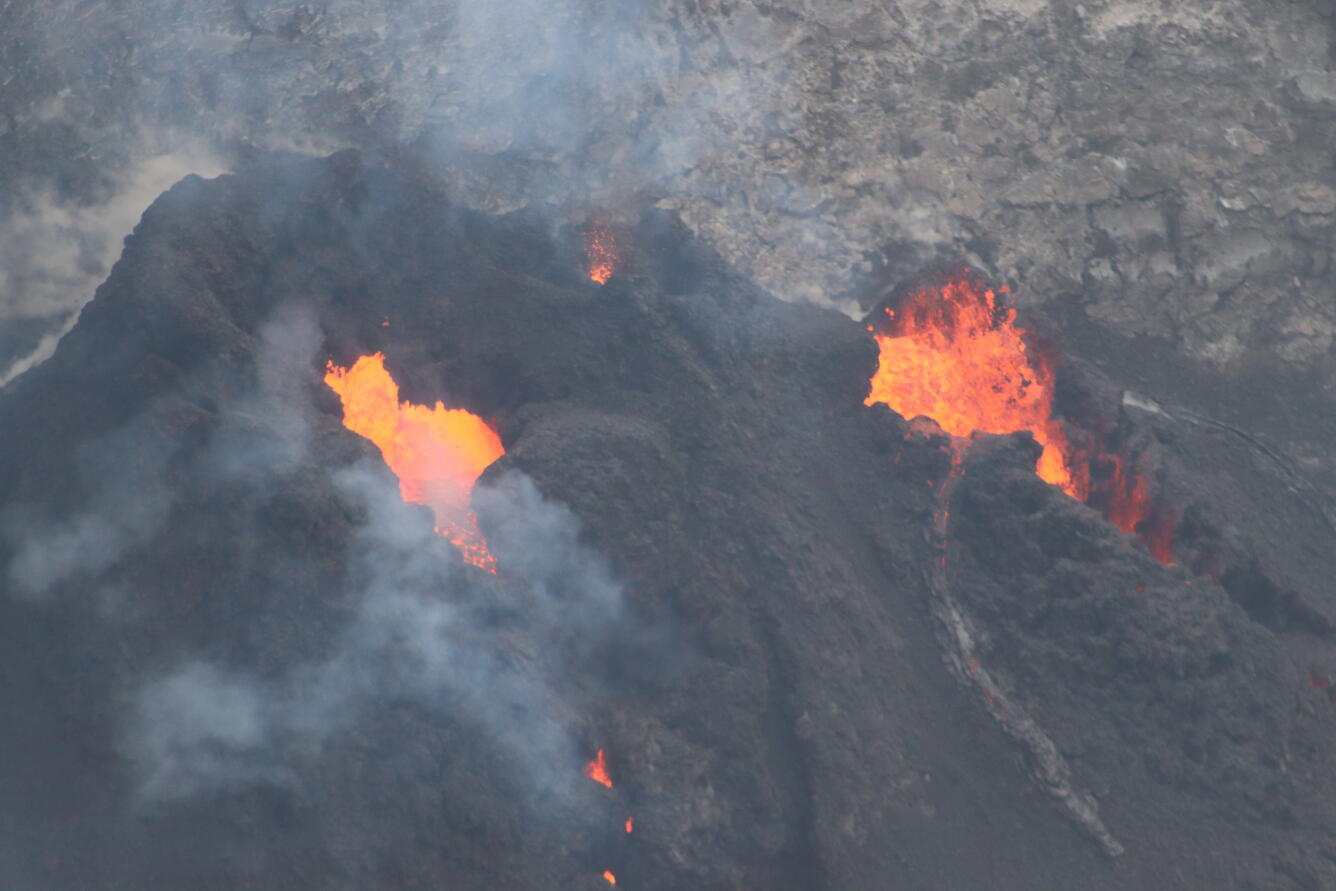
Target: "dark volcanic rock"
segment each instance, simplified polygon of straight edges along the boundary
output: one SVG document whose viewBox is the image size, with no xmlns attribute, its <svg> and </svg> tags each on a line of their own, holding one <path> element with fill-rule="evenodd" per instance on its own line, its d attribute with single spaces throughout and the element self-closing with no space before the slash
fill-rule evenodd
<svg viewBox="0 0 1336 891">
<path fill-rule="evenodd" d="M 955 478 L 944 440 L 923 437 L 885 407 L 862 405 L 876 350 L 859 326 L 837 313 L 773 300 L 661 213 L 626 228 L 621 270 L 602 288 L 584 278 L 579 229 L 531 212 L 489 217 L 452 204 L 434 178 L 403 160 L 385 167 L 348 154 L 178 184 L 147 212 L 110 277 L 52 359 L 0 392 L 0 492 L 6 589 L 0 607 L 0 702 L 13 717 L 0 744 L 4 859 L 19 888 L 599 888 L 606 868 L 627 888 L 1174 888 L 1331 886 L 1335 715 L 1302 661 L 1330 652 L 1311 575 L 1277 576 L 1262 525 L 1210 514 L 1220 485 L 1191 466 L 1195 433 L 1165 445 L 1167 468 L 1238 555 L 1228 565 L 1316 607 L 1278 623 L 1229 585 L 1158 565 L 1135 541 L 1033 476 L 1023 436 L 984 441 Z M 501 571 L 495 578 L 464 564 L 420 510 L 405 507 L 373 447 L 341 426 L 338 403 L 319 379 L 325 364 L 381 350 L 408 400 L 464 406 L 494 421 L 508 449 L 474 494 Z M 581 765 L 605 748 L 615 789 L 581 778 Z M 952 498 L 944 567 L 934 520 L 944 483 Z M 1303 506 L 1270 494 L 1273 515 L 1289 523 Z M 956 630 L 969 627 L 978 665 L 962 659 Z"/>
</svg>

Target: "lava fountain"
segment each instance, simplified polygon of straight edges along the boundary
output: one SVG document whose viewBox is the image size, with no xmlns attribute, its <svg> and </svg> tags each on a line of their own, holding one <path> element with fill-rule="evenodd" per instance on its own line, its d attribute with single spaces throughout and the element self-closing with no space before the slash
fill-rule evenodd
<svg viewBox="0 0 1336 891">
<path fill-rule="evenodd" d="M 1051 363 L 1027 342 L 1029 332 L 1016 324 L 1017 310 L 1001 301 L 998 294 L 961 275 L 947 280 L 940 286 L 921 289 L 868 325 L 879 347 L 879 363 L 865 404 L 884 403 L 908 419 L 921 415 L 933 419 L 944 432 L 958 439 L 979 432 L 1001 435 L 1028 429 L 1042 449 L 1036 468 L 1038 476 L 1076 498 L 1091 504 L 1124 531 L 1140 535 L 1156 558 L 1165 564 L 1172 561 L 1172 526 L 1151 521 L 1153 506 L 1146 477 L 1132 472 L 1123 458 L 1103 453 L 1089 454 L 1074 444 L 1053 409 L 1054 373 Z M 1091 464 L 1113 468 L 1108 480 L 1092 483 Z"/>
<path fill-rule="evenodd" d="M 453 542 L 468 563 L 495 573 L 497 569 L 470 505 L 473 485 L 486 468 L 505 453 L 497 433 L 479 417 L 463 409 L 447 409 L 438 401 L 434 407 L 399 401 L 399 388 L 385 366 L 383 353 L 360 357 L 349 369 L 328 363 L 324 382 L 340 396 L 344 413 L 343 426 L 375 443 L 399 480 L 401 495 L 406 502 L 428 506 L 434 514 L 436 532 Z"/>
<path fill-rule="evenodd" d="M 609 228 L 595 226 L 584 232 L 586 249 L 587 273 L 590 280 L 600 285 L 606 284 L 615 272 L 620 262 L 620 252 L 616 237 Z"/>
<path fill-rule="evenodd" d="M 976 431 L 998 435 L 1029 429 L 1043 449 L 1036 468 L 1041 478 L 1084 500 L 1086 492 L 1067 464 L 1068 440 L 1060 422 L 1052 418 L 1053 372 L 1043 360 L 1033 361 L 1023 339 L 1026 332 L 1015 325 L 1015 309 L 1001 305 L 994 290 L 982 290 L 966 279 L 951 279 L 940 290 L 926 289 L 917 292 L 897 310 L 888 309 L 883 332 L 873 332 L 879 347 L 879 363 L 866 404 L 883 402 L 906 417 L 927 416 L 953 437 L 966 437 Z"/>
<path fill-rule="evenodd" d="M 605 749 L 599 749 L 595 758 L 588 763 L 582 771 L 585 776 L 611 789 L 613 785 L 608 769 Z"/>
</svg>

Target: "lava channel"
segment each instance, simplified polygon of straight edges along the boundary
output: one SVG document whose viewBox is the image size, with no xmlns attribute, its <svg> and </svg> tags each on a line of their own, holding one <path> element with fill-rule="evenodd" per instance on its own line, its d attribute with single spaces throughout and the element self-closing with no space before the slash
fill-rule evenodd
<svg viewBox="0 0 1336 891">
<path fill-rule="evenodd" d="M 905 417 L 927 416 L 958 441 L 977 432 L 1002 435 L 1028 429 L 1042 449 L 1036 468 L 1037 475 L 1073 497 L 1093 505 L 1125 532 L 1139 535 L 1160 563 L 1172 562 L 1172 525 L 1151 522 L 1153 506 L 1146 477 L 1132 472 L 1122 458 L 1101 452 L 1090 456 L 1074 445 L 1053 409 L 1054 371 L 1049 361 L 1026 343 L 1029 332 L 1016 324 L 1016 310 L 999 299 L 998 294 L 961 275 L 947 280 L 942 286 L 921 289 L 868 326 L 879 347 L 879 363 L 865 404 L 884 403 Z M 1114 467 L 1110 480 L 1092 487 L 1090 467 L 1093 460 Z"/>
<path fill-rule="evenodd" d="M 329 362 L 324 382 L 339 395 L 344 410 L 343 426 L 375 443 L 399 480 L 401 495 L 406 502 L 428 506 L 434 514 L 436 532 L 452 542 L 468 563 L 495 573 L 496 565 L 470 506 L 473 485 L 486 468 L 505 453 L 497 433 L 479 417 L 463 409 L 447 409 L 438 401 L 433 408 L 399 401 L 398 386 L 385 367 L 383 353 L 359 357 L 347 370 Z"/>
</svg>

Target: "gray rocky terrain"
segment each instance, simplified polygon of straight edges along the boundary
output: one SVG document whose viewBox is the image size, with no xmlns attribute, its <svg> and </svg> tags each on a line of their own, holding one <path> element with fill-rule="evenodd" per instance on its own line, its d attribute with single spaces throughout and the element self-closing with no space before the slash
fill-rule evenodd
<svg viewBox="0 0 1336 891">
<path fill-rule="evenodd" d="M 1202 361 L 1226 365 L 1264 357 L 1327 370 L 1336 320 L 1329 267 L 1336 196 L 1331 150 L 1336 110 L 1332 12 L 1322 3 L 1242 0 L 1042 2 L 1035 0 L 882 3 L 800 2 L 477 3 L 273 2 L 97 4 L 9 0 L 0 8 L 5 64 L 0 103 L 6 215 L 20 214 L 33 194 L 53 194 L 60 205 L 83 209 L 110 201 L 147 159 L 168 156 L 177 170 L 218 167 L 241 145 L 317 150 L 429 140 L 461 180 L 473 175 L 475 203 L 497 207 L 558 200 L 613 207 L 644 192 L 682 212 L 692 228 L 783 299 L 836 302 L 858 292 L 872 260 L 899 275 L 936 252 L 962 253 L 1016 285 L 1025 302 L 1071 304 L 1087 318 L 1128 336 L 1148 335 Z M 526 161 L 521 179 L 485 176 L 486 158 Z M 27 316 L 38 315 L 20 281 L 3 296 Z"/>
</svg>

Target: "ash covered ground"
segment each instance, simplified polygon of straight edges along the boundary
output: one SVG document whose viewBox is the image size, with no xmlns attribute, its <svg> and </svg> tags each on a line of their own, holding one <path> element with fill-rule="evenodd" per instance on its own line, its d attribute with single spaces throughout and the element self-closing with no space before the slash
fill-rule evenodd
<svg viewBox="0 0 1336 891">
<path fill-rule="evenodd" d="M 1333 21 L 1319 3 L 986 2 L 847 7 L 842 4 L 456 4 L 2 4 L 0 359 L 0 696 L 11 719 L 0 737 L 0 864 L 13 888 L 602 888 L 741 888 L 1336 888 L 1336 646 L 1336 408 L 1332 392 Z M 1174 521 L 1174 565 L 1033 473 L 1038 448 L 1026 434 L 982 438 L 956 462 L 951 441 L 866 399 L 878 349 L 858 318 L 946 259 L 1006 285 L 1056 356 L 1055 411 L 1131 455 Z M 346 428 L 324 370 L 380 350 L 406 401 L 468 408 L 496 426 L 506 453 L 477 483 L 472 503 L 500 571 L 470 566 L 401 492 L 375 447 Z M 585 267 L 589 227 L 616 234 L 616 272 L 600 287 Z M 581 772 L 603 750 L 611 788 Z"/>
</svg>

